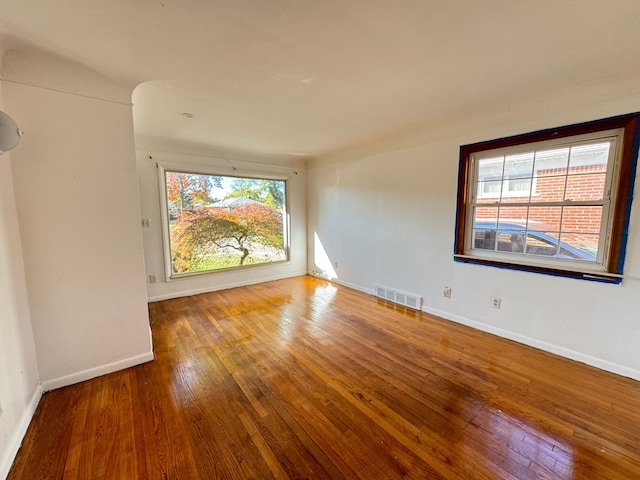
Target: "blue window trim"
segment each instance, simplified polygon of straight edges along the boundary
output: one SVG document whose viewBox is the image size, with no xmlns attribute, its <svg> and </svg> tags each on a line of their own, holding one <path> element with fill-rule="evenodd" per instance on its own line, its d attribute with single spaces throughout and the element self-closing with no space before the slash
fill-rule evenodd
<svg viewBox="0 0 640 480">
<path fill-rule="evenodd" d="M 454 251 L 454 261 L 464 263 L 489 266 L 504 269 L 532 272 L 548 275 L 614 284 L 621 284 L 628 239 L 631 209 L 635 184 L 640 143 L 640 112 L 628 114 L 548 129 L 460 146 L 457 205 L 455 222 Z M 467 199 L 469 194 L 470 156 L 476 152 L 585 134 L 608 130 L 622 127 L 625 133 L 624 138 L 619 187 L 614 210 L 614 222 L 611 248 L 614 255 L 609 260 L 606 273 L 587 273 L 563 269 L 559 269 L 464 256 L 464 240 L 465 236 Z M 629 179 L 628 185 L 623 184 L 625 178 Z"/>
</svg>

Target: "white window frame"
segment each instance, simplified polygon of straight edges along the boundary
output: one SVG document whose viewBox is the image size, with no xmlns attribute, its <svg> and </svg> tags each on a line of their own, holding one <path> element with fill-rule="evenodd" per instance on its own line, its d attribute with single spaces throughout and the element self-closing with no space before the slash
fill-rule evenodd
<svg viewBox="0 0 640 480">
<path fill-rule="evenodd" d="M 460 165 L 458 187 L 458 210 L 456 220 L 456 237 L 454 247 L 454 258 L 458 261 L 579 278 L 591 279 L 613 283 L 621 283 L 630 211 L 640 138 L 639 114 L 631 114 L 592 122 L 536 132 L 460 147 Z M 541 193 L 534 190 L 533 180 L 529 199 L 525 202 L 519 199 L 509 200 L 522 194 L 494 196 L 479 192 L 479 160 L 563 147 L 599 143 L 604 141 L 610 142 L 603 200 L 543 202 L 533 199 Z M 499 251 L 473 247 L 475 207 L 499 207 L 602 206 L 598 248 L 595 261 L 584 259 L 567 259 L 533 254 L 520 251 L 515 252 Z M 496 179 L 504 181 L 504 170 L 502 176 Z M 534 165 L 532 179 L 536 178 Z M 568 170 L 563 176 L 570 178 Z M 486 201 L 495 197 L 495 202 Z M 633 177 L 629 183 L 627 176 Z"/>
<path fill-rule="evenodd" d="M 200 164 L 195 164 L 168 162 L 156 163 L 158 174 L 163 246 L 165 273 L 166 281 L 203 275 L 208 275 L 242 269 L 277 267 L 291 263 L 291 232 L 289 175 L 266 172 L 262 170 L 245 170 L 238 172 L 234 167 L 231 173 L 222 169 Z M 245 178 L 283 181 L 285 185 L 285 215 L 283 216 L 285 260 L 231 267 L 227 268 L 193 272 L 175 273 L 172 266 L 169 224 L 169 217 L 166 178 L 166 172 L 173 172 L 200 175 Z"/>
<path fill-rule="evenodd" d="M 600 273 L 606 271 L 605 263 L 608 259 L 610 222 L 612 205 L 611 198 L 615 193 L 612 189 L 612 180 L 617 172 L 620 158 L 619 140 L 623 133 L 621 129 L 617 129 L 595 134 L 583 135 L 552 141 L 524 144 L 519 146 L 478 152 L 471 156 L 471 175 L 470 179 L 471 197 L 467 214 L 467 234 L 464 253 L 470 256 L 475 256 L 534 265 L 569 268 L 587 273 L 592 272 Z M 477 192 L 478 180 L 478 167 L 481 159 L 553 148 L 572 147 L 596 143 L 606 143 L 610 143 L 609 154 L 603 200 L 579 201 L 566 200 L 551 202 L 512 202 L 499 200 L 493 203 L 479 203 L 478 199 L 484 197 Z M 599 234 L 598 254 L 594 262 L 575 259 L 568 260 L 549 257 L 535 256 L 524 253 L 516 253 L 472 248 L 473 235 L 474 211 L 475 206 L 486 207 L 526 207 L 601 206 L 603 210 Z M 514 195 L 503 195 L 502 198 L 509 197 Z"/>
</svg>

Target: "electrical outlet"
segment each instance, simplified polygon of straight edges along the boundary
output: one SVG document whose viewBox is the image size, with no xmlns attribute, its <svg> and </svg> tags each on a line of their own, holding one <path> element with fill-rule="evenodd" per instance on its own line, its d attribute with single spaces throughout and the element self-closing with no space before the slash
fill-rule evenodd
<svg viewBox="0 0 640 480">
<path fill-rule="evenodd" d="M 492 304 L 491 302 L 492 307 L 496 309 L 500 309 L 501 305 L 501 299 L 496 297 L 493 297 L 492 300 Z"/>
<path fill-rule="evenodd" d="M 149 279 L 150 283 L 157 283 L 157 274 L 151 274 L 150 276 L 149 274 Z"/>
<path fill-rule="evenodd" d="M 312 271 L 313 276 L 317 277 L 318 278 L 323 279 L 327 278 L 326 272 L 324 270 L 320 269 L 316 269 Z"/>
<path fill-rule="evenodd" d="M 142 219 L 141 222 L 143 228 L 150 228 L 151 224 L 151 220 L 147 218 L 146 219 Z"/>
<path fill-rule="evenodd" d="M 452 291 L 450 287 L 447 286 L 443 286 L 442 291 L 442 296 L 446 298 L 451 298 Z"/>
</svg>

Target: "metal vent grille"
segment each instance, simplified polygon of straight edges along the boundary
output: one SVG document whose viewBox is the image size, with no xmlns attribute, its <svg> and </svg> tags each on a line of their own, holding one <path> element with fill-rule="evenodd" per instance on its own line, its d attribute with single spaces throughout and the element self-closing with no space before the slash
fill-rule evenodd
<svg viewBox="0 0 640 480">
<path fill-rule="evenodd" d="M 377 297 L 414 309 L 419 310 L 421 309 L 422 302 L 422 298 L 416 295 L 391 289 L 387 287 L 375 285 L 374 290 Z"/>
</svg>

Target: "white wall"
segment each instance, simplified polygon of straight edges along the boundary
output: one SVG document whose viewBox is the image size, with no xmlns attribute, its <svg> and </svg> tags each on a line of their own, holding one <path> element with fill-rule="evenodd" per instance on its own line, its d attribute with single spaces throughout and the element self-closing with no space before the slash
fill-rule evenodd
<svg viewBox="0 0 640 480">
<path fill-rule="evenodd" d="M 145 265 L 147 276 L 148 299 L 152 301 L 200 293 L 306 274 L 307 251 L 306 240 L 306 172 L 303 164 L 284 161 L 267 163 L 262 159 L 254 161 L 232 159 L 234 171 L 229 160 L 218 158 L 214 155 L 178 153 L 157 150 L 150 146 L 144 148 L 139 146 L 137 157 L 138 172 L 142 218 L 151 219 L 151 228 L 143 228 Z M 288 203 L 291 222 L 291 253 L 289 262 L 213 273 L 168 280 L 165 274 L 158 175 L 156 163 L 211 168 L 217 173 L 224 175 L 248 176 L 273 175 L 287 178 Z M 151 274 L 157 274 L 158 282 L 153 284 L 148 281 Z"/>
<path fill-rule="evenodd" d="M 435 314 L 640 380 L 640 325 L 638 321 L 638 299 L 640 295 L 640 207 L 637 200 L 633 206 L 624 281 L 620 286 L 458 263 L 452 260 L 459 151 L 460 145 L 631 112 L 640 110 L 640 81 L 610 84 L 583 86 L 542 99 L 532 99 L 520 105 L 499 105 L 493 112 L 470 113 L 469 118 L 422 129 L 329 157 L 314 160 L 308 167 L 308 203 L 309 273 L 318 268 L 313 238 L 316 233 L 331 262 L 338 262 L 337 281 L 371 293 L 375 283 L 424 296 L 424 310 Z M 493 295 L 503 299 L 500 311 L 490 307 Z M 443 298 L 441 292 L 443 285 L 451 286 L 453 294 L 450 299 Z M 636 198 L 640 190 L 639 183 L 636 187 Z"/>
<path fill-rule="evenodd" d="M 114 82 L 69 61 L 39 53 L 23 50 L 7 52 L 2 65 L 6 109 L 26 133 L 20 145 L 10 155 L 31 315 L 41 381 L 45 390 L 73 383 L 153 359 L 146 300 L 131 108 L 131 88 Z"/>
<path fill-rule="evenodd" d="M 41 395 L 34 342 L 29 310 L 23 260 L 10 164 L 11 154 L 6 153 L 0 157 L 0 403 L 0 478 L 5 479 Z M 5 85 L 0 81 L 0 110 L 4 110 L 2 103 L 2 89 Z"/>
</svg>

